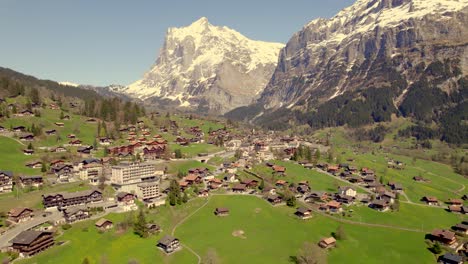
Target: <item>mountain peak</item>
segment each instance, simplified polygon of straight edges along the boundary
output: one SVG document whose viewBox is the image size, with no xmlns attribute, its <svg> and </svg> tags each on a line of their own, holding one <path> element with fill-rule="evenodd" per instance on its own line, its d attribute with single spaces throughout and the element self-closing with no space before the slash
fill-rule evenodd
<svg viewBox="0 0 468 264">
<path fill-rule="evenodd" d="M 192 25 L 205 25 L 209 24 L 209 22 L 208 18 L 204 17 L 202 17 L 192 23 Z"/>
<path fill-rule="evenodd" d="M 188 26 L 176 28 L 170 28 L 159 56 L 152 68 L 145 74 L 144 78 L 128 86 L 123 92 L 143 100 L 152 98 L 169 99 L 180 106 L 208 109 L 217 113 L 222 113 L 237 107 L 249 104 L 258 97 L 269 80 L 277 63 L 280 50 L 285 44 L 258 41 L 249 39 L 238 32 L 225 26 L 211 25 L 206 17 L 202 17 Z"/>
</svg>

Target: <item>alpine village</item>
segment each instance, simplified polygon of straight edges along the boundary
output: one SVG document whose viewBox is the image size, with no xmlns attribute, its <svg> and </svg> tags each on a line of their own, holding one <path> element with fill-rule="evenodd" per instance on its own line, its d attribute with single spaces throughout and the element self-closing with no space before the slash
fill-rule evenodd
<svg viewBox="0 0 468 264">
<path fill-rule="evenodd" d="M 287 44 L 254 41 L 227 27 L 216 26 L 203 17 L 189 25 L 168 30 L 157 60 L 143 78 L 127 86 L 114 85 L 102 87 L 45 80 L 7 68 L 0 68 L 0 262 L 5 263 L 132 263 L 432 263 L 463 264 L 468 258 L 468 0 L 358 0 L 330 18 L 313 20 L 293 35 Z"/>
</svg>

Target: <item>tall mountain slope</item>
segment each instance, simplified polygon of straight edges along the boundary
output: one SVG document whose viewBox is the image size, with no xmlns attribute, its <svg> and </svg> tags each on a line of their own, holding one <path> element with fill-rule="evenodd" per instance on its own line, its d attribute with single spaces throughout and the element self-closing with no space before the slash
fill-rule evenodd
<svg viewBox="0 0 468 264">
<path fill-rule="evenodd" d="M 292 36 L 285 48 L 281 50 L 278 64 L 272 77 L 256 105 L 237 109 L 228 114 L 229 117 L 244 117 L 255 118 L 256 123 L 272 125 L 277 127 L 287 125 L 293 115 L 300 122 L 307 122 L 314 127 L 332 126 L 348 124 L 355 126 L 368 123 L 389 120 L 392 113 L 401 114 L 428 121 L 440 119 L 440 115 L 466 100 L 468 59 L 468 0 L 358 0 L 355 4 L 343 10 L 330 19 L 317 19 L 312 21 Z"/>
<path fill-rule="evenodd" d="M 211 111 L 219 114 L 240 106 L 248 105 L 258 98 L 269 80 L 277 64 L 279 51 L 284 46 L 283 44 L 254 41 L 227 27 L 212 26 L 206 18 L 201 18 L 187 27 L 179 28 L 170 28 L 167 33 L 164 44 L 155 63 L 142 79 L 118 91 L 154 103 L 162 102 L 205 111 Z"/>
</svg>

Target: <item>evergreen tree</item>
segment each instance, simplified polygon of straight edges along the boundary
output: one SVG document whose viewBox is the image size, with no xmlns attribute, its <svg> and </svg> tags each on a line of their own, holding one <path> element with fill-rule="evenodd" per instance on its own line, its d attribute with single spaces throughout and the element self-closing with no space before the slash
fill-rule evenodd
<svg viewBox="0 0 468 264">
<path fill-rule="evenodd" d="M 140 209 L 139 213 L 136 220 L 134 224 L 134 233 L 140 236 L 141 237 L 147 237 L 148 233 L 147 227 L 146 224 L 147 224 L 143 210 Z"/>
<path fill-rule="evenodd" d="M 182 198 L 180 192 L 180 187 L 177 181 L 175 180 L 171 180 L 169 192 L 169 201 L 171 206 L 173 206 L 177 204 L 181 204 L 182 202 Z"/>
<path fill-rule="evenodd" d="M 263 191 L 265 187 L 265 184 L 263 179 L 262 179 L 260 184 L 258 188 L 259 188 L 259 190 Z"/>
<path fill-rule="evenodd" d="M 176 149 L 174 152 L 176 160 L 177 159 L 178 159 L 182 158 L 182 153 L 180 149 Z"/>
<path fill-rule="evenodd" d="M 339 240 L 344 240 L 346 239 L 346 235 L 344 229 L 342 225 L 339 225 L 335 233 L 333 234 L 336 239 Z"/>
<path fill-rule="evenodd" d="M 296 197 L 294 195 L 290 195 L 286 201 L 287 206 L 291 207 L 295 207 L 297 203 Z"/>
<path fill-rule="evenodd" d="M 30 96 L 31 102 L 39 105 L 41 103 L 38 89 L 32 88 L 30 91 Z"/>
<path fill-rule="evenodd" d="M 60 118 L 62 121 L 64 118 L 64 113 L 65 112 L 61 111 L 59 119 Z"/>
<path fill-rule="evenodd" d="M 42 161 L 41 172 L 45 173 L 47 170 L 46 164 L 43 162 Z"/>
<path fill-rule="evenodd" d="M 437 255 L 442 253 L 442 249 L 439 243 L 439 242 L 436 241 L 432 247 L 431 250 L 433 253 Z"/>
<path fill-rule="evenodd" d="M 187 193 L 185 192 L 184 191 L 182 201 L 183 203 L 187 203 L 189 199 Z"/>
<path fill-rule="evenodd" d="M 27 149 L 32 150 L 34 149 L 32 143 L 30 142 L 27 147 Z"/>
<path fill-rule="evenodd" d="M 90 262 L 88 258 L 86 257 L 85 257 L 82 262 L 82 264 L 90 264 Z"/>
</svg>

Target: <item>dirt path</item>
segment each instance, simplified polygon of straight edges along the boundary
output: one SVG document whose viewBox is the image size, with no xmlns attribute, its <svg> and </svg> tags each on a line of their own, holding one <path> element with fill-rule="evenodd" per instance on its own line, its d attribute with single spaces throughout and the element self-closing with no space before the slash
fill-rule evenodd
<svg viewBox="0 0 468 264">
<path fill-rule="evenodd" d="M 461 188 L 457 190 L 452 190 L 439 185 L 437 185 L 437 186 L 447 190 L 453 193 L 457 194 L 465 190 L 465 185 L 456 181 L 451 179 L 444 176 L 439 175 L 432 173 L 434 172 L 427 171 L 419 167 L 414 167 L 414 168 L 423 172 L 431 175 L 434 176 L 441 178 L 445 180 L 456 184 L 461 185 Z"/>
<path fill-rule="evenodd" d="M 198 258 L 198 264 L 201 264 L 202 259 L 201 256 L 192 249 L 186 245 L 185 244 L 181 244 L 182 246 L 188 250 Z"/>
<path fill-rule="evenodd" d="M 12 139 L 13 140 L 14 140 L 20 144 L 24 146 L 26 146 L 23 142 L 18 139 L 13 137 L 13 135 L 5 134 L 1 134 L 0 136 L 1 136 Z"/>
<path fill-rule="evenodd" d="M 176 229 L 187 220 L 194 215 L 199 211 L 205 207 L 208 203 L 210 199 L 210 197 L 207 198 L 206 202 L 193 212 L 178 222 L 173 228 L 171 232 L 171 235 L 174 236 Z M 184 244 L 181 245 L 187 249 L 198 258 L 198 264 L 200 264 L 202 259 L 201 256 L 192 249 L 186 245 Z"/>
<path fill-rule="evenodd" d="M 188 219 L 194 215 L 199 211 L 205 207 L 208 203 L 210 199 L 210 196 L 206 201 L 206 202 L 193 212 L 178 222 L 173 228 L 171 232 L 171 235 L 174 236 L 174 234 L 178 226 L 179 226 L 183 223 Z"/>
</svg>

